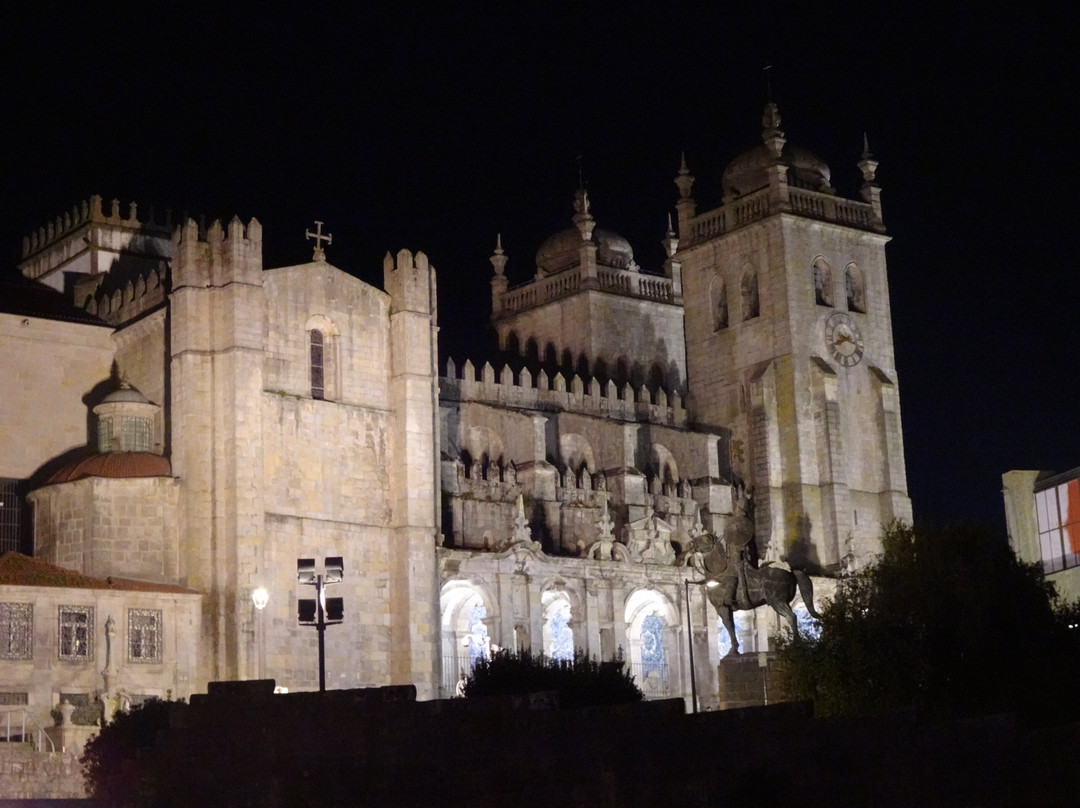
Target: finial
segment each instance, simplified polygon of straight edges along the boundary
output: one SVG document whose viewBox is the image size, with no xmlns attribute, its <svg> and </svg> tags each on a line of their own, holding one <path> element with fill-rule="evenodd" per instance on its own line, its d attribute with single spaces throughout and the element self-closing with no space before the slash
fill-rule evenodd
<svg viewBox="0 0 1080 808">
<path fill-rule="evenodd" d="M 326 260 L 324 251 L 322 247 L 322 242 L 325 241 L 328 247 L 332 242 L 332 234 L 322 234 L 322 227 L 324 222 L 315 219 L 316 229 L 314 233 L 309 230 L 305 230 L 306 240 L 314 238 L 316 245 L 313 254 L 313 261 L 322 262 Z"/>
<path fill-rule="evenodd" d="M 675 254 L 678 248 L 679 241 L 674 232 L 671 214 L 672 213 L 668 212 L 667 219 L 667 230 L 661 243 L 668 258 L 672 258 Z"/>
<path fill-rule="evenodd" d="M 762 119 L 762 140 L 775 160 L 779 161 L 786 141 L 784 133 L 780 128 L 781 120 L 777 104 L 770 100 L 765 106 Z"/>
<path fill-rule="evenodd" d="M 867 159 L 873 157 L 869 147 L 867 134 L 864 130 L 863 135 L 863 146 L 862 159 Z"/>
<path fill-rule="evenodd" d="M 691 189 L 695 179 L 690 173 L 686 161 L 685 152 L 683 151 L 680 158 L 680 167 L 678 175 L 674 181 L 679 191 L 680 199 L 686 200 L 690 198 Z"/>
<path fill-rule="evenodd" d="M 591 203 L 589 199 L 587 190 L 583 188 L 579 188 L 575 193 L 574 204 L 575 215 L 571 219 L 582 235 L 583 240 L 587 241 L 591 240 L 593 230 L 595 227 L 595 221 L 590 212 Z"/>
<path fill-rule="evenodd" d="M 508 260 L 508 256 L 506 256 L 501 244 L 501 232 L 497 237 L 496 247 L 494 253 L 490 259 L 495 271 L 496 277 L 503 278 L 505 267 Z"/>
<path fill-rule="evenodd" d="M 578 176 L 578 189 L 583 190 L 585 186 L 583 178 L 583 154 L 579 153 L 576 157 Z"/>
<path fill-rule="evenodd" d="M 765 75 L 767 95 L 767 102 L 772 103 L 771 84 L 771 75 L 772 65 L 768 64 L 762 69 Z"/>
</svg>

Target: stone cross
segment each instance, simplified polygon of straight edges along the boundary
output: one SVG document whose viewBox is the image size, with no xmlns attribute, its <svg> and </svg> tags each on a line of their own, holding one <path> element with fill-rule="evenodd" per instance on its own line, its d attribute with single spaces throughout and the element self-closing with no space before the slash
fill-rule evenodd
<svg viewBox="0 0 1080 808">
<path fill-rule="evenodd" d="M 306 239 L 315 239 L 316 245 L 313 256 L 313 261 L 325 261 L 325 253 L 322 247 L 322 242 L 325 241 L 328 247 L 332 242 L 332 234 L 322 234 L 323 221 L 315 220 L 316 228 L 316 233 L 309 230 L 305 230 Z"/>
</svg>

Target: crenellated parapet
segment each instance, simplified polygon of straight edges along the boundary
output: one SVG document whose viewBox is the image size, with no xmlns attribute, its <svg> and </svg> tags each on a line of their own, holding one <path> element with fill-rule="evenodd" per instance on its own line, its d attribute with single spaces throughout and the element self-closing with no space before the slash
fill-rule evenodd
<svg viewBox="0 0 1080 808">
<path fill-rule="evenodd" d="M 156 259 L 167 261 L 169 256 L 168 238 L 171 227 L 171 215 L 167 210 L 164 221 L 157 221 L 152 207 L 148 216 L 140 218 L 136 203 L 131 201 L 122 215 L 120 201 L 113 198 L 108 213 L 103 210 L 102 197 L 93 195 L 23 238 L 19 270 L 30 279 L 42 279 L 61 270 L 86 274 L 108 272 L 119 261 L 131 255 L 139 260 Z"/>
<path fill-rule="evenodd" d="M 166 270 L 162 267 L 147 269 L 124 281 L 122 286 L 112 283 L 110 277 L 104 274 L 87 275 L 75 284 L 75 301 L 89 313 L 114 326 L 118 327 L 162 305 L 168 293 Z"/>
<path fill-rule="evenodd" d="M 406 249 L 402 249 L 394 256 L 387 252 L 383 261 L 385 291 L 391 295 L 393 311 L 412 311 L 426 315 L 433 313 L 436 297 L 434 269 L 430 265 L 426 254 L 420 250 L 414 254 Z"/>
<path fill-rule="evenodd" d="M 224 228 L 218 219 L 205 231 L 191 218 L 176 228 L 172 236 L 173 264 L 173 290 L 187 287 L 220 287 L 233 282 L 262 285 L 262 226 L 254 217 L 246 226 L 235 215 Z"/>
<path fill-rule="evenodd" d="M 478 378 L 474 364 L 466 360 L 459 378 L 457 368 L 452 359 L 447 362 L 446 375 L 439 378 L 440 395 L 443 400 L 473 401 L 529 410 L 574 412 L 621 421 L 646 422 L 683 428 L 688 425 L 688 415 L 682 397 L 677 391 L 669 394 L 662 387 L 653 394 L 644 384 L 636 390 L 628 383 L 619 388 L 610 380 L 603 384 L 596 378 L 583 379 L 574 374 L 568 383 L 562 372 L 550 376 L 542 369 L 534 376 L 528 368 L 521 369 L 516 377 L 509 365 L 504 365 L 498 376 L 490 363 L 485 363 Z"/>
</svg>

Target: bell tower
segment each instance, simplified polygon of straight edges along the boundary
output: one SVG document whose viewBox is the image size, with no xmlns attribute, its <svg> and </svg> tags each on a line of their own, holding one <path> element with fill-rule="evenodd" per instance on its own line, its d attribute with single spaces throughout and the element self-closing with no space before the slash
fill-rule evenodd
<svg viewBox="0 0 1080 808">
<path fill-rule="evenodd" d="M 722 206 L 700 214 L 691 195 L 694 180 L 684 159 L 677 177 L 679 238 L 673 258 L 682 265 L 688 381 L 699 423 L 732 429 L 732 469 L 753 489 L 759 552 L 811 571 L 835 571 L 857 564 L 877 550 L 881 522 L 912 516 L 906 481 L 885 256 L 886 235 L 875 174 L 877 165 L 863 141 L 861 200 L 845 199 L 831 186 L 830 167 L 815 154 L 786 142 L 777 105 L 768 103 L 763 114 L 761 143 L 738 155 L 724 170 Z"/>
</svg>

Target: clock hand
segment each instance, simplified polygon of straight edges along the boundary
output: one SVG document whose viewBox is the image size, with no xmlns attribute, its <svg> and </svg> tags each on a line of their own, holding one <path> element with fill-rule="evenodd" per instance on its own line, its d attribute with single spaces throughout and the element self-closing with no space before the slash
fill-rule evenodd
<svg viewBox="0 0 1080 808">
<path fill-rule="evenodd" d="M 847 342 L 853 344 L 855 344 L 853 339 L 849 336 L 842 333 L 837 333 L 835 341 L 837 345 L 843 342 Z"/>
</svg>

